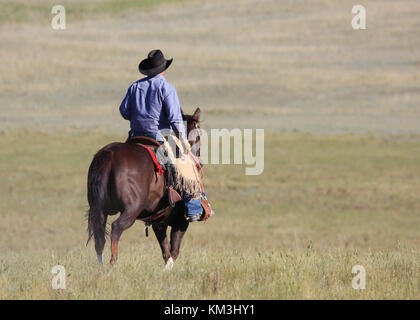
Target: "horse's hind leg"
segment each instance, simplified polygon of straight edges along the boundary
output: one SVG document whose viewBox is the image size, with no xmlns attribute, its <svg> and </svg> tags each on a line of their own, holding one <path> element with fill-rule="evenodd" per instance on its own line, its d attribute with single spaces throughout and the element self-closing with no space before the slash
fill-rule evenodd
<svg viewBox="0 0 420 320">
<path fill-rule="evenodd" d="M 99 228 L 94 232 L 95 248 L 97 255 L 98 261 L 103 267 L 103 262 L 102 255 L 105 243 L 106 242 L 105 237 L 106 228 L 107 214 L 103 213 L 103 220 L 100 228 Z"/>
<path fill-rule="evenodd" d="M 161 250 L 162 250 L 162 254 L 165 264 L 167 263 L 167 262 L 170 258 L 170 248 L 168 239 L 167 234 L 167 224 L 153 224 L 152 227 L 160 246 Z"/>
<path fill-rule="evenodd" d="M 118 243 L 121 235 L 123 231 L 129 228 L 136 220 L 138 214 L 142 210 L 124 210 L 121 214 L 119 218 L 115 220 L 112 224 L 111 239 L 111 251 L 112 255 L 111 257 L 110 264 L 113 265 L 116 263 L 118 256 Z"/>
</svg>

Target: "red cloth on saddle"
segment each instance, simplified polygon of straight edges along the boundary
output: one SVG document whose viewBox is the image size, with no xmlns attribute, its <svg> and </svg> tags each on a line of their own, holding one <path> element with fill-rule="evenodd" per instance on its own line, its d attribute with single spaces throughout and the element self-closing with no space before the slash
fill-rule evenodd
<svg viewBox="0 0 420 320">
<path fill-rule="evenodd" d="M 157 160 L 157 159 L 153 150 L 145 145 L 138 143 L 134 143 L 137 145 L 142 147 L 148 151 L 151 157 L 154 164 L 155 168 L 159 175 L 163 175 L 164 174 L 164 170 Z"/>
</svg>

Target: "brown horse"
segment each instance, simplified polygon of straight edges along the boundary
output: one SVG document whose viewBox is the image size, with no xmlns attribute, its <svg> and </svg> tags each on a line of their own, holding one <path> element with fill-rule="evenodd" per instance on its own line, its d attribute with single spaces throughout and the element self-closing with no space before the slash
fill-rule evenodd
<svg viewBox="0 0 420 320">
<path fill-rule="evenodd" d="M 123 231 L 129 228 L 138 219 L 152 225 L 153 230 L 159 242 L 167 269 L 171 269 L 179 254 L 180 244 L 189 224 L 184 215 L 185 207 L 182 201 L 178 202 L 173 209 L 168 206 L 166 180 L 164 176 L 157 173 L 150 155 L 147 150 L 133 143 L 110 143 L 96 153 L 89 168 L 87 186 L 87 195 L 90 208 L 87 214 L 89 239 L 93 236 L 95 241 L 95 245 L 98 261 L 103 265 L 102 255 L 105 243 L 107 217 L 120 212 L 120 216 L 113 222 L 110 235 L 112 256 L 110 262 L 112 266 L 116 263 L 118 254 L 118 243 Z M 200 109 L 198 107 L 193 115 L 182 115 L 187 122 L 187 135 L 193 130 L 199 130 Z M 171 226 L 170 244 L 167 237 L 167 226 Z M 199 143 L 199 134 L 194 141 L 189 141 L 190 145 Z"/>
</svg>

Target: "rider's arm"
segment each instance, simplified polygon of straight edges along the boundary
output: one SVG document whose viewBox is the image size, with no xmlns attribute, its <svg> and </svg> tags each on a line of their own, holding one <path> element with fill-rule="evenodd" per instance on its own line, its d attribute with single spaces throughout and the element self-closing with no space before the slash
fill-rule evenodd
<svg viewBox="0 0 420 320">
<path fill-rule="evenodd" d="M 129 120 L 131 119 L 131 107 L 130 103 L 131 87 L 128 90 L 126 95 L 121 104 L 119 109 L 121 114 L 124 119 Z"/>
<path fill-rule="evenodd" d="M 166 113 L 167 117 L 172 129 L 178 137 L 182 139 L 186 139 L 185 128 L 184 124 L 180 105 L 177 93 L 174 87 L 168 86 L 165 91 L 165 94 L 163 102 L 163 107 Z"/>
</svg>

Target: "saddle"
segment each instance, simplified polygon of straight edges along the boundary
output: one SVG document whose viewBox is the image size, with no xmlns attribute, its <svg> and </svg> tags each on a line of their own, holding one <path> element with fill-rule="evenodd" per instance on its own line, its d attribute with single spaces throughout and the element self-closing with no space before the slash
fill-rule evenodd
<svg viewBox="0 0 420 320">
<path fill-rule="evenodd" d="M 161 143 L 154 139 L 150 137 L 144 136 L 136 136 L 128 139 L 126 142 L 136 144 L 146 149 L 149 153 L 151 157 L 155 167 L 155 171 L 156 171 L 161 175 L 165 174 L 165 172 L 157 160 L 156 155 L 156 149 L 160 147 Z M 174 207 L 177 202 L 182 200 L 181 196 L 177 191 L 173 189 L 173 187 L 168 184 L 168 178 L 166 173 L 165 184 L 168 190 L 168 201 L 172 208 Z"/>
<path fill-rule="evenodd" d="M 132 143 L 139 143 L 147 146 L 153 148 L 154 151 L 157 147 L 161 146 L 161 143 L 154 139 L 150 137 L 144 136 L 135 136 L 130 138 L 125 142 Z"/>
</svg>

